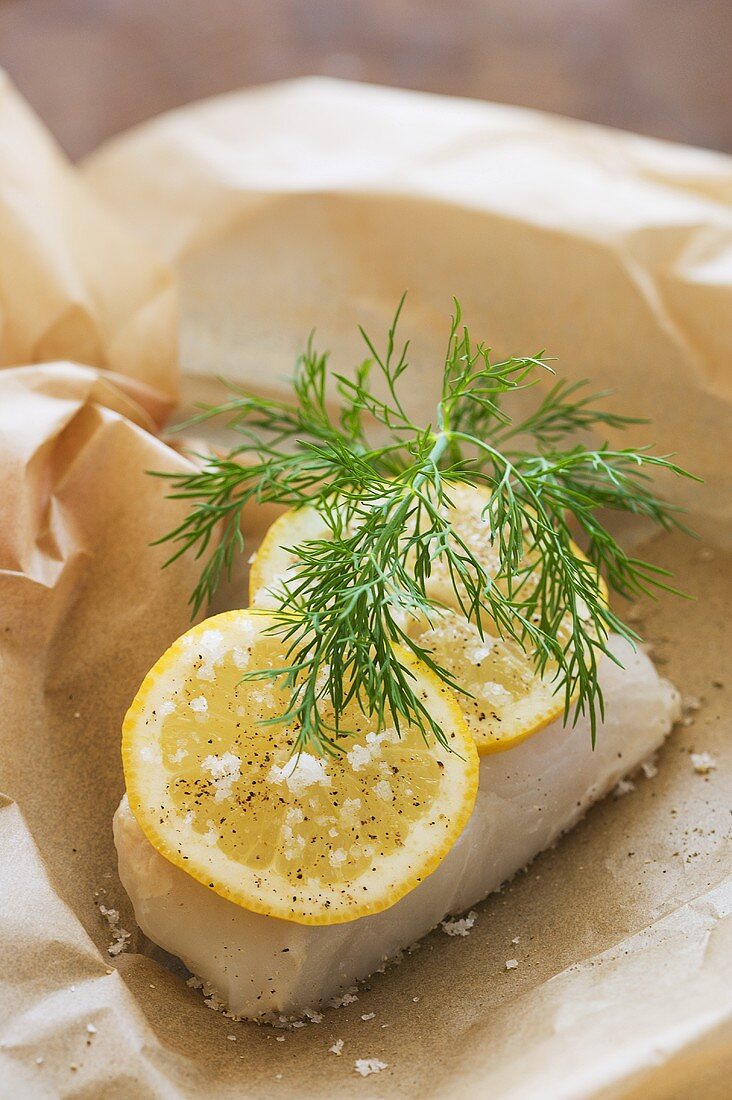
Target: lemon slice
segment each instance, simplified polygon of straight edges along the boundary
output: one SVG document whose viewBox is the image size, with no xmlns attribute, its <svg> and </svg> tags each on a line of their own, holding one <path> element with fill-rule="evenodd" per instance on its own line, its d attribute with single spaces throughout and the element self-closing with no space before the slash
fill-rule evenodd
<svg viewBox="0 0 732 1100">
<path fill-rule="evenodd" d="M 556 666 L 550 664 L 542 677 L 537 674 L 530 654 L 525 653 L 518 643 L 500 637 L 489 621 L 484 622 L 483 636 L 461 612 L 447 565 L 438 557 L 426 586 L 427 594 L 447 609 L 434 615 L 431 620 L 412 618 L 405 622 L 406 631 L 445 668 L 470 695 L 458 694 L 459 704 L 481 755 L 508 750 L 558 718 L 564 711 L 564 691 L 555 681 Z M 268 608 L 276 605 L 278 588 L 295 562 L 293 547 L 306 539 L 328 538 L 328 527 L 314 509 L 306 508 L 282 514 L 269 529 L 254 559 L 250 574 L 250 604 Z M 492 542 L 490 526 L 482 516 L 488 497 L 486 490 L 465 484 L 451 487 L 449 517 L 452 525 L 492 577 L 498 572 L 500 562 L 497 542 Z M 605 583 L 600 580 L 601 594 L 606 599 Z M 573 546 L 574 553 L 582 557 L 579 547 Z"/>
<path fill-rule="evenodd" d="M 283 666 L 283 642 L 265 632 L 272 619 L 253 611 L 232 611 L 214 617 L 188 631 L 162 656 L 146 678 L 125 719 L 123 729 L 123 760 L 130 807 L 148 839 L 162 855 L 217 893 L 250 910 L 304 924 L 336 924 L 388 908 L 434 870 L 457 839 L 472 812 L 479 780 L 476 750 L 455 699 L 446 687 L 408 654 L 400 652 L 427 707 L 444 732 L 450 750 L 413 728 L 378 728 L 352 703 L 342 719 L 352 736 L 343 739 L 344 752 L 336 756 L 292 755 L 297 731 L 283 724 L 261 725 L 286 710 L 287 694 L 272 680 L 242 682 L 243 672 Z"/>
</svg>

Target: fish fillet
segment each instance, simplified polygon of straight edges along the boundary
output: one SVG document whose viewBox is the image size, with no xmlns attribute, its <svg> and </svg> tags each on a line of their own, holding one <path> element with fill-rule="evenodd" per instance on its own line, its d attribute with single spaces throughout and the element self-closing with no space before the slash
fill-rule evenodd
<svg viewBox="0 0 732 1100">
<path fill-rule="evenodd" d="M 599 671 L 607 711 L 592 751 L 588 721 L 582 719 L 571 729 L 557 721 L 507 752 L 482 757 L 477 802 L 467 826 L 438 868 L 420 885 L 387 910 L 340 925 L 306 926 L 250 912 L 214 893 L 162 857 L 144 836 L 124 797 L 113 819 L 121 882 L 132 900 L 138 925 L 151 940 L 181 959 L 193 973 L 214 987 L 233 1014 L 254 1018 L 270 1012 L 297 1014 L 330 999 L 421 938 L 447 916 L 462 913 L 502 885 L 579 820 L 592 803 L 600 799 L 662 744 L 680 710 L 676 690 L 659 676 L 648 657 L 617 637 L 609 645 L 624 667 L 604 658 Z"/>
</svg>

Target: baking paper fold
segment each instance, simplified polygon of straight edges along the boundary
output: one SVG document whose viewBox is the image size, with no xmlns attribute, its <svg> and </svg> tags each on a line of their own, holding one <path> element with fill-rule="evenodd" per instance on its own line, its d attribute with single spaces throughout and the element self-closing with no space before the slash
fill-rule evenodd
<svg viewBox="0 0 732 1100">
<path fill-rule="evenodd" d="M 116 219 L 68 163 L 58 147 L 0 69 L 0 367 L 68 358 L 123 374 L 150 389 L 150 399 L 156 395 L 155 417 L 161 422 L 177 395 L 177 345 L 175 291 L 170 269 L 117 223 Z"/>
<path fill-rule="evenodd" d="M 288 373 L 312 326 L 341 369 L 351 368 L 367 354 L 356 326 L 383 339 L 403 290 L 410 291 L 404 326 L 412 340 L 412 358 L 426 379 L 413 393 L 419 415 L 433 416 L 436 380 L 454 294 L 473 330 L 501 355 L 549 352 L 566 378 L 588 378 L 618 392 L 617 405 L 653 420 L 654 438 L 638 437 L 681 455 L 706 486 L 676 485 L 671 489 L 701 517 L 732 529 L 732 464 L 723 460 L 732 429 L 730 270 L 732 266 L 732 177 L 728 158 L 528 111 L 316 78 L 223 97 L 163 116 L 102 148 L 86 163 L 85 178 L 151 246 L 176 265 L 180 283 L 182 367 L 208 397 L 211 377 L 221 376 L 256 384 Z"/>
<path fill-rule="evenodd" d="M 188 623 L 187 601 L 198 571 L 189 558 L 161 571 L 166 549 L 149 545 L 183 515 L 150 469 L 184 470 L 189 462 L 153 434 L 175 380 L 161 350 L 91 360 L 86 337 L 54 354 L 82 361 L 20 366 L 0 372 L 0 683 L 0 922 L 0 1096 L 145 1098 L 483 1096 L 497 1100 L 725 1097 L 732 1063 L 730 856 L 729 622 L 732 617 L 732 564 L 723 547 L 730 512 L 729 395 L 732 388 L 732 259 L 729 254 L 732 165 L 724 158 L 512 109 L 317 80 L 252 91 L 175 112 L 110 144 L 85 165 L 83 182 L 50 148 L 23 106 L 4 88 L 0 130 L 44 179 L 45 229 L 19 238 L 14 263 L 44 282 L 33 251 L 54 238 L 69 242 L 67 192 L 78 194 L 85 229 L 65 254 L 64 271 L 86 259 L 84 288 L 104 286 L 135 327 L 133 301 L 155 303 L 153 274 L 172 262 L 180 288 L 184 408 L 197 397 L 218 395 L 220 373 L 276 393 L 314 323 L 342 369 L 363 357 L 353 326 L 359 320 L 379 339 L 404 288 L 410 289 L 404 332 L 413 337 L 413 403 L 426 413 L 434 396 L 452 294 L 458 294 L 472 327 L 502 354 L 548 348 L 568 374 L 618 389 L 618 409 L 653 416 L 655 441 L 708 478 L 690 499 L 706 539 L 658 538 L 644 552 L 676 571 L 694 602 L 667 599 L 632 612 L 662 668 L 688 698 L 687 719 L 633 792 L 595 808 L 586 822 L 483 906 L 467 939 L 435 933 L 413 954 L 359 991 L 359 1000 L 277 1040 L 273 1030 L 230 1021 L 206 1007 L 177 965 L 137 934 L 116 874 L 110 818 L 123 789 L 118 735 L 123 714 L 147 669 Z M 14 301 L 33 332 L 52 331 L 56 300 L 41 293 Z M 100 904 L 119 911 L 131 948 L 114 958 Z M 356 1058 L 381 1058 L 389 1067 L 364 1081 L 353 1072 Z M 694 771 L 690 752 L 711 752 L 718 766 L 705 777 Z M 264 518 L 251 514 L 245 531 L 253 550 Z M 224 598 L 235 607 L 246 590 L 238 577 Z M 110 212 L 95 222 L 90 185 Z"/>
</svg>

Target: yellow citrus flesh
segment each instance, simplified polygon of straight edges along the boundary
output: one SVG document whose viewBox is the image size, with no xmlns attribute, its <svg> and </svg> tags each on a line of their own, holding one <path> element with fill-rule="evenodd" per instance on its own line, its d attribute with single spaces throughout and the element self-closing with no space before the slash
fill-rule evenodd
<svg viewBox="0 0 732 1100">
<path fill-rule="evenodd" d="M 337 924 L 390 907 L 434 870 L 460 834 L 473 810 L 478 784 L 478 756 L 461 713 L 451 692 L 408 654 L 400 653 L 413 675 L 415 688 L 443 731 L 450 750 L 413 728 L 378 728 L 353 704 L 344 715 L 343 754 L 322 757 L 309 750 L 293 757 L 296 733 L 292 726 L 260 724 L 284 712 L 288 696 L 273 680 L 241 681 L 245 672 L 280 667 L 286 662 L 282 641 L 265 633 L 272 620 L 257 611 L 231 611 L 206 620 L 176 641 L 149 673 L 123 722 L 123 760 L 130 807 L 149 840 L 160 853 L 212 890 L 247 909 L 303 924 Z"/>
<path fill-rule="evenodd" d="M 429 621 L 411 617 L 404 624 L 409 635 L 433 656 L 469 694 L 456 696 L 480 755 L 508 750 L 559 717 L 564 712 L 564 692 L 554 679 L 556 667 L 549 664 L 543 677 L 537 674 L 531 655 L 510 639 L 502 639 L 489 621 L 483 621 L 483 634 L 462 614 L 448 569 L 443 561 L 437 558 L 426 586 L 428 596 L 446 607 Z M 328 528 L 315 510 L 307 508 L 283 514 L 270 528 L 255 557 L 250 574 L 250 604 L 270 608 L 276 604 L 278 584 L 287 575 L 295 560 L 291 548 L 306 539 L 327 538 Z M 452 505 L 449 511 L 450 523 L 492 577 L 497 573 L 500 562 L 497 542 L 491 542 L 491 529 L 482 514 L 488 499 L 485 490 L 462 484 L 450 489 Z M 573 551 L 581 557 L 581 551 L 575 546 Z M 601 593 L 607 595 L 601 580 Z"/>
</svg>

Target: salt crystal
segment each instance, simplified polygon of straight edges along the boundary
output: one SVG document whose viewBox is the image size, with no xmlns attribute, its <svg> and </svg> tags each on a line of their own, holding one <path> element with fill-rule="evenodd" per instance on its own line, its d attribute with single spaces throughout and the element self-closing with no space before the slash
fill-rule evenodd
<svg viewBox="0 0 732 1100">
<path fill-rule="evenodd" d="M 215 788 L 215 802 L 221 802 L 231 797 L 233 785 L 241 776 L 241 758 L 228 751 L 220 756 L 210 755 L 201 762 L 201 768 L 210 774 Z"/>
<path fill-rule="evenodd" d="M 330 1046 L 328 1051 L 338 1056 L 340 1056 L 342 1052 L 344 1044 L 344 1039 L 337 1039 L 331 1047 Z"/>
<path fill-rule="evenodd" d="M 491 653 L 496 643 L 484 637 L 482 645 L 477 645 L 466 652 L 466 657 L 476 666 L 482 663 Z"/>
<path fill-rule="evenodd" d="M 635 785 L 633 781 L 629 779 L 621 779 L 612 792 L 614 798 L 617 799 L 635 790 Z"/>
<path fill-rule="evenodd" d="M 205 714 L 208 710 L 208 703 L 205 696 L 201 695 L 190 701 L 189 706 L 191 710 L 198 714 Z"/>
<path fill-rule="evenodd" d="M 269 782 L 278 784 L 285 782 L 292 793 L 299 796 L 308 788 L 313 785 L 330 786 L 331 782 L 326 770 L 325 761 L 303 751 L 286 764 L 284 768 L 273 765 L 267 777 Z"/>
<path fill-rule="evenodd" d="M 126 949 L 131 938 L 131 933 L 120 927 L 119 922 L 120 916 L 118 910 L 99 905 L 100 914 L 105 917 L 111 931 L 113 939 L 107 950 L 109 955 L 114 957 Z"/>
<path fill-rule="evenodd" d="M 245 670 L 249 662 L 250 656 L 249 652 L 241 647 L 234 647 L 232 654 L 234 663 L 239 670 Z"/>
<path fill-rule="evenodd" d="M 386 1063 L 378 1059 L 372 1058 L 358 1059 L 355 1062 L 355 1071 L 363 1077 L 380 1072 L 388 1067 Z"/>
<path fill-rule="evenodd" d="M 332 999 L 329 1003 L 330 1007 L 339 1008 L 358 1001 L 358 996 L 356 992 L 356 987 L 354 986 L 340 995 Z"/>
<path fill-rule="evenodd" d="M 511 698 L 511 692 L 502 685 L 496 682 L 487 681 L 479 687 L 479 694 L 491 705 L 498 705 Z"/>
<path fill-rule="evenodd" d="M 384 779 L 380 779 L 374 786 L 374 790 L 378 798 L 386 802 L 392 802 L 394 798 L 393 791 L 389 782 Z"/>
<path fill-rule="evenodd" d="M 707 752 L 693 753 L 690 756 L 691 762 L 696 773 L 704 775 L 717 768 L 717 762 L 715 758 Z"/>
<path fill-rule="evenodd" d="M 97 1034 L 97 1028 L 91 1023 L 86 1024 L 86 1030 L 90 1035 Z"/>
<path fill-rule="evenodd" d="M 376 1014 L 373 1012 L 369 1012 L 371 1013 L 362 1014 L 360 1018 L 364 1021 L 368 1021 L 372 1019 L 374 1019 Z"/>
<path fill-rule="evenodd" d="M 285 1042 L 286 1037 L 283 1035 L 276 1037 L 276 1041 L 281 1042 Z"/>
<path fill-rule="evenodd" d="M 513 970 L 517 968 L 519 964 L 517 959 L 511 959 L 506 961 L 505 966 L 506 970 Z"/>
<path fill-rule="evenodd" d="M 223 633 L 217 629 L 207 629 L 198 637 L 198 645 L 203 655 L 211 661 L 219 661 L 223 657 L 225 650 L 225 642 Z"/>
<path fill-rule="evenodd" d="M 512 945 L 518 945 L 520 941 L 519 937 L 517 936 L 511 940 Z"/>
<path fill-rule="evenodd" d="M 641 767 L 646 779 L 653 779 L 658 773 L 658 769 L 656 761 L 658 756 L 654 754 L 642 763 Z"/>
<path fill-rule="evenodd" d="M 466 937 L 474 925 L 477 917 L 477 913 L 471 910 L 466 917 L 459 919 L 447 920 L 442 922 L 442 930 L 449 936 L 455 936 Z"/>
<path fill-rule="evenodd" d="M 353 771 L 359 771 L 371 761 L 373 753 L 372 750 L 361 745 L 357 744 L 345 755 Z"/>
</svg>

